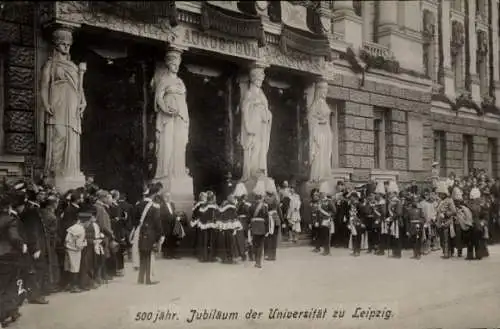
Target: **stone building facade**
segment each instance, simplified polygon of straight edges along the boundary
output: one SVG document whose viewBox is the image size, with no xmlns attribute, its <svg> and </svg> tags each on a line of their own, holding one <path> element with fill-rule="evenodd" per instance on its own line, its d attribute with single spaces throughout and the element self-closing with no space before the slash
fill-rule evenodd
<svg viewBox="0 0 500 329">
<path fill-rule="evenodd" d="M 80 42 L 78 61 L 87 61 L 84 40 L 101 41 L 99 46 L 89 46 L 109 62 L 119 62 L 121 57 L 101 54 L 119 53 L 117 49 L 103 51 L 103 43 L 125 40 L 127 45 L 143 45 L 164 51 L 168 46 L 181 50 L 187 71 L 204 78 L 187 84 L 189 98 L 197 98 L 195 86 L 210 86 L 211 81 L 219 81 L 213 92 L 224 99 L 220 121 L 210 121 L 215 127 L 195 132 L 209 131 L 205 138 L 223 141 L 224 170 L 237 179 L 241 164 L 238 148 L 238 99 L 244 91 L 249 66 L 257 64 L 266 67 L 266 94 L 274 111 L 286 111 L 291 114 L 273 114 L 286 129 L 271 136 L 281 142 L 273 147 L 277 158 L 273 172 L 288 171 L 275 179 L 308 182 L 307 130 L 304 122 L 308 87 L 317 80 L 328 80 L 328 102 L 332 110 L 331 128 L 333 137 L 332 172 L 327 180 L 346 179 L 359 183 L 371 179 L 423 180 L 428 179 L 433 161 L 440 162 L 442 176 L 454 172 L 459 175 L 467 174 L 472 168 L 484 168 L 497 177 L 500 163 L 500 93 L 499 0 L 350 1 L 310 1 L 254 2 L 220 1 L 195 2 L 185 1 L 165 2 L 161 8 L 145 2 L 132 8 L 124 2 L 111 7 L 91 5 L 87 2 L 5 2 L 0 17 L 0 34 L 2 78 L 2 93 L 0 175 L 38 173 L 43 167 L 44 132 L 39 99 L 39 72 L 50 51 L 50 31 L 63 27 L 73 29 L 75 42 Z M 137 142 L 144 157 L 141 170 L 149 170 L 148 155 L 151 151 L 150 115 L 145 108 L 141 123 L 142 140 Z M 235 75 L 222 81 L 223 74 L 210 67 L 217 60 L 234 67 Z M 148 61 L 148 50 L 140 54 L 142 66 Z M 96 130 L 98 126 L 84 125 L 82 130 Z M 280 144 L 285 148 L 285 155 L 280 154 Z M 220 138 L 216 130 L 225 131 Z"/>
</svg>

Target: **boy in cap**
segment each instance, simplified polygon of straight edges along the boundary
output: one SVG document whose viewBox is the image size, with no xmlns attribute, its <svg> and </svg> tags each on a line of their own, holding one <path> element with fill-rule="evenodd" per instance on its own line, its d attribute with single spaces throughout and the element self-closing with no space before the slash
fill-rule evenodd
<svg viewBox="0 0 500 329">
<path fill-rule="evenodd" d="M 81 212 L 78 215 L 77 221 L 72 224 L 67 230 L 65 241 L 66 252 L 65 269 L 69 274 L 70 280 L 70 291 L 73 293 L 77 293 L 81 291 L 80 286 L 80 274 L 82 259 L 82 251 L 87 245 L 85 228 L 82 226 L 81 222 L 90 219 L 90 214 Z"/>
</svg>

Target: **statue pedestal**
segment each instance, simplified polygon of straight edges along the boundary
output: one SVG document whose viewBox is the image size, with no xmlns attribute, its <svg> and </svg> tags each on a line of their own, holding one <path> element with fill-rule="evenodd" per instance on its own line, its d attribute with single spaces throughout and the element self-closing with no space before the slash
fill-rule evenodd
<svg viewBox="0 0 500 329">
<path fill-rule="evenodd" d="M 53 178 L 53 183 L 59 192 L 63 194 L 67 192 L 67 191 L 71 189 L 75 189 L 80 187 L 84 187 L 85 183 L 85 177 L 81 172 L 79 175 L 75 176 L 67 177 L 69 176 L 57 176 Z"/>
<path fill-rule="evenodd" d="M 176 211 L 181 211 L 185 212 L 188 217 L 186 218 L 191 218 L 191 214 L 194 201 L 193 188 L 193 182 L 192 177 L 188 176 L 177 178 L 171 179 L 169 185 L 168 190 L 170 194 L 171 201 L 175 204 Z"/>
</svg>

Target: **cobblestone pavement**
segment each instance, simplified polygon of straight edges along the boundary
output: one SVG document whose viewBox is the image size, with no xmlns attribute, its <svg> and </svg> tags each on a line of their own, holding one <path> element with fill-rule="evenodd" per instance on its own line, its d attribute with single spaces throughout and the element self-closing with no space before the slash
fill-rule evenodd
<svg viewBox="0 0 500 329">
<path fill-rule="evenodd" d="M 410 252 L 406 251 L 402 260 L 392 259 L 385 256 L 362 255 L 358 258 L 351 257 L 347 250 L 336 249 L 327 257 L 312 253 L 309 247 L 279 249 L 278 262 L 265 262 L 263 269 L 255 269 L 251 263 L 233 265 L 213 264 L 201 264 L 192 259 L 160 260 L 157 264 L 157 275 L 161 282 L 154 286 L 140 286 L 136 284 L 136 274 L 128 264 L 126 276 L 96 290 L 79 294 L 62 293 L 50 297 L 50 305 L 27 305 L 22 308 L 23 317 L 12 328 L 76 329 L 145 328 L 233 328 L 237 327 L 258 328 L 459 328 L 500 327 L 500 246 L 490 247 L 491 256 L 483 261 L 466 261 L 462 259 L 442 260 L 438 251 L 418 261 L 409 258 Z M 287 320 L 269 320 L 269 307 L 305 312 L 311 308 L 327 309 L 325 319 Z M 188 321 L 192 309 L 238 312 L 238 320 Z M 356 307 L 382 310 L 375 315 L 388 315 L 387 309 L 393 311 L 388 320 L 377 318 L 369 320 L 353 316 L 362 314 Z M 152 312 L 150 321 L 133 321 L 138 312 Z M 176 312 L 171 321 L 165 314 L 158 316 L 165 319 L 154 322 L 158 310 Z M 262 313 L 261 319 L 244 319 L 250 309 Z M 345 311 L 341 319 L 334 319 L 334 311 Z"/>
</svg>

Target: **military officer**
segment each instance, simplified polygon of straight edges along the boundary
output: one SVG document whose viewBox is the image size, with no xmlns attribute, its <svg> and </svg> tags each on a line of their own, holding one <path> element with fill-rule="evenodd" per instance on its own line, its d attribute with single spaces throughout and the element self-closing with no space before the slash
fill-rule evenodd
<svg viewBox="0 0 500 329">
<path fill-rule="evenodd" d="M 265 189 L 264 183 L 262 181 L 258 181 L 253 191 L 256 201 L 252 206 L 250 210 L 251 217 L 250 224 L 250 229 L 252 242 L 254 250 L 255 263 L 255 267 L 260 268 L 262 267 L 263 250 L 264 246 L 264 240 L 269 234 L 269 211 L 267 203 L 264 201 Z"/>
</svg>

